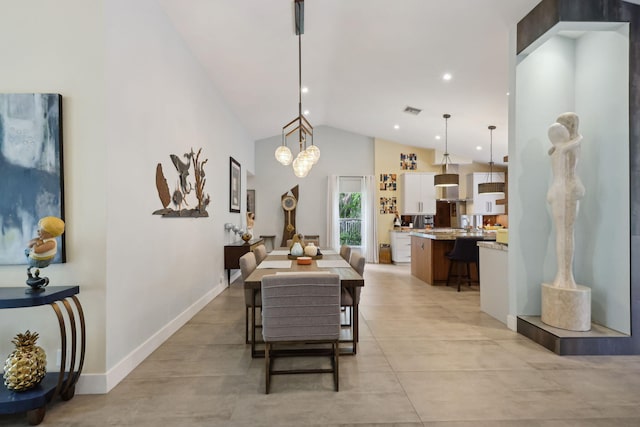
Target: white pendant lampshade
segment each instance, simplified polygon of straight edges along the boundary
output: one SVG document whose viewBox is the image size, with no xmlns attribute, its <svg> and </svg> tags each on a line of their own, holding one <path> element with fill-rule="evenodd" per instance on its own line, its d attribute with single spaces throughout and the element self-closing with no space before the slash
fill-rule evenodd
<svg viewBox="0 0 640 427">
<path fill-rule="evenodd" d="M 308 166 L 308 164 L 305 160 L 301 160 L 299 155 L 298 155 L 294 161 L 293 161 L 292 165 L 294 173 L 296 177 L 302 178 L 306 177 L 310 169 Z"/>
<path fill-rule="evenodd" d="M 308 154 L 306 150 L 302 150 L 295 159 L 298 160 L 299 167 L 305 170 L 306 171 L 305 175 L 309 173 L 309 172 L 313 166 L 313 159 L 309 153 Z"/>
<path fill-rule="evenodd" d="M 281 145 L 276 149 L 275 154 L 275 158 L 282 164 L 286 166 L 290 164 L 291 164 L 292 160 L 293 157 L 290 149 L 285 145 Z"/>
<path fill-rule="evenodd" d="M 298 154 L 297 158 L 299 158 L 301 162 L 303 162 L 304 166 L 307 171 L 310 171 L 314 163 L 313 161 L 313 157 L 307 150 L 303 150 Z"/>
<path fill-rule="evenodd" d="M 309 145 L 311 146 L 307 147 L 306 152 L 310 154 L 313 160 L 313 164 L 317 163 L 320 157 L 320 151 L 318 147 L 314 145 Z"/>
</svg>

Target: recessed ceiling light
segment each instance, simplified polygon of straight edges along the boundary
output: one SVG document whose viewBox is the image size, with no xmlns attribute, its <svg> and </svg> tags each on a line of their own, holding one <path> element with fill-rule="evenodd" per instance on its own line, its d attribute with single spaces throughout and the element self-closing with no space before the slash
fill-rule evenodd
<svg viewBox="0 0 640 427">
<path fill-rule="evenodd" d="M 309 115 L 309 110 L 304 110 L 303 114 L 305 115 Z"/>
<path fill-rule="evenodd" d="M 394 130 L 395 128 L 396 130 L 400 128 L 401 127 L 397 124 L 395 124 L 394 126 Z"/>
<path fill-rule="evenodd" d="M 441 138 L 441 136 L 440 135 L 436 135 L 435 138 L 436 140 L 440 140 Z"/>
<path fill-rule="evenodd" d="M 448 81 L 452 79 L 452 75 L 449 73 L 445 73 L 442 78 L 444 79 L 442 80 Z"/>
<path fill-rule="evenodd" d="M 506 95 L 509 96 L 510 94 L 510 92 L 507 92 Z"/>
<path fill-rule="evenodd" d="M 301 88 L 302 93 L 308 93 L 309 90 L 308 87 L 302 87 L 302 90 Z"/>
<path fill-rule="evenodd" d="M 482 150 L 482 146 L 476 146 L 476 150 L 481 151 Z"/>
</svg>

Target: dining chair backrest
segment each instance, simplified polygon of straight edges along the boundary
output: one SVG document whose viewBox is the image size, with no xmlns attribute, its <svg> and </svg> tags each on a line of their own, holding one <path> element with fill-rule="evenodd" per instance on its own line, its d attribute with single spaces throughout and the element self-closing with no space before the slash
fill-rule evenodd
<svg viewBox="0 0 640 427">
<path fill-rule="evenodd" d="M 264 244 L 260 244 L 253 249 L 253 253 L 255 254 L 256 262 L 256 264 L 260 264 L 267 256 L 267 252 L 266 247 Z"/>
<path fill-rule="evenodd" d="M 320 246 L 320 239 L 319 235 L 315 235 L 305 234 L 304 237 L 304 241 L 305 245 L 308 245 L 310 243 L 314 243 L 315 246 Z"/>
<path fill-rule="evenodd" d="M 342 245 L 340 249 L 340 256 L 348 262 L 350 262 L 351 250 L 351 248 L 350 247 L 346 245 Z"/>
<path fill-rule="evenodd" d="M 366 261 L 365 257 L 358 252 L 354 251 L 351 255 L 349 263 L 353 269 L 357 271 L 360 276 L 363 276 L 365 267 Z M 355 303 L 359 303 L 360 299 L 361 287 L 356 287 L 348 290 L 353 299 Z"/>
<path fill-rule="evenodd" d="M 263 277 L 261 283 L 262 307 L 262 332 L 265 350 L 265 393 L 269 394 L 272 374 L 333 373 L 334 390 L 339 391 L 339 364 L 340 314 L 341 282 L 338 274 L 316 273 L 286 275 L 268 275 Z M 324 357 L 329 356 L 331 360 L 331 368 L 317 368 L 275 369 L 272 360 L 284 354 L 274 350 L 274 346 L 288 346 L 286 355 Z M 309 346 L 319 346 L 316 353 Z M 331 344 L 331 351 L 327 352 L 326 344 Z"/>
<path fill-rule="evenodd" d="M 241 275 L 244 281 L 257 267 L 256 257 L 253 252 L 249 252 L 240 257 L 239 262 L 240 265 Z"/>
<path fill-rule="evenodd" d="M 356 270 L 360 276 L 363 276 L 366 260 L 364 256 L 359 253 L 354 251 L 351 255 L 349 263 Z"/>
<path fill-rule="evenodd" d="M 340 333 L 340 300 L 341 288 L 339 275 L 322 273 L 306 273 L 304 274 L 278 275 L 267 275 L 262 278 L 261 292 L 262 296 L 262 333 L 265 342 L 315 341 L 338 340 Z"/>
</svg>

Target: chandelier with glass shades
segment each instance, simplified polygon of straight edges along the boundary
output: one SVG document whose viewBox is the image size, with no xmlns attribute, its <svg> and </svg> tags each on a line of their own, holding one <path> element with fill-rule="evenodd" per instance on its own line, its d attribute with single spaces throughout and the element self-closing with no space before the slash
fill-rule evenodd
<svg viewBox="0 0 640 427">
<path fill-rule="evenodd" d="M 276 159 L 282 164 L 286 166 L 292 164 L 293 169 L 296 176 L 301 178 L 306 177 L 313 165 L 317 163 L 320 157 L 320 150 L 313 144 L 313 127 L 303 115 L 301 98 L 302 94 L 301 63 L 301 36 L 304 32 L 304 0 L 294 0 L 295 18 L 295 31 L 298 38 L 298 49 L 299 59 L 298 63 L 299 83 L 299 112 L 298 116 L 288 123 L 282 128 L 282 144 L 276 149 L 275 154 Z M 293 155 L 287 144 L 287 138 L 293 134 L 298 134 L 299 152 L 294 160 Z"/>
<path fill-rule="evenodd" d="M 434 180 L 434 185 L 437 187 L 451 187 L 459 185 L 459 175 L 457 174 L 448 173 L 448 166 L 451 162 L 448 151 L 448 119 L 452 116 L 449 114 L 443 114 L 443 118 L 445 119 L 445 150 L 443 155 L 442 164 L 442 173 L 435 175 Z"/>
</svg>

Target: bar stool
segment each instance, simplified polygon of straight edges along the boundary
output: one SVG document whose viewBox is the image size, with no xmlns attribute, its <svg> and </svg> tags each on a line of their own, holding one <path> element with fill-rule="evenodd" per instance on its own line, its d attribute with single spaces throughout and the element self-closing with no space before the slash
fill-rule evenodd
<svg viewBox="0 0 640 427">
<path fill-rule="evenodd" d="M 456 266 L 455 276 L 457 280 L 457 290 L 459 293 L 461 281 L 467 282 L 470 287 L 471 285 L 470 264 L 475 262 L 477 274 L 479 278 L 479 249 L 476 243 L 484 239 L 481 237 L 457 237 L 454 244 L 452 251 L 446 254 L 447 257 L 450 261 L 446 285 L 448 286 L 453 275 L 454 263 Z M 463 275 L 460 269 L 464 265 L 466 268 L 466 275 Z"/>
</svg>

